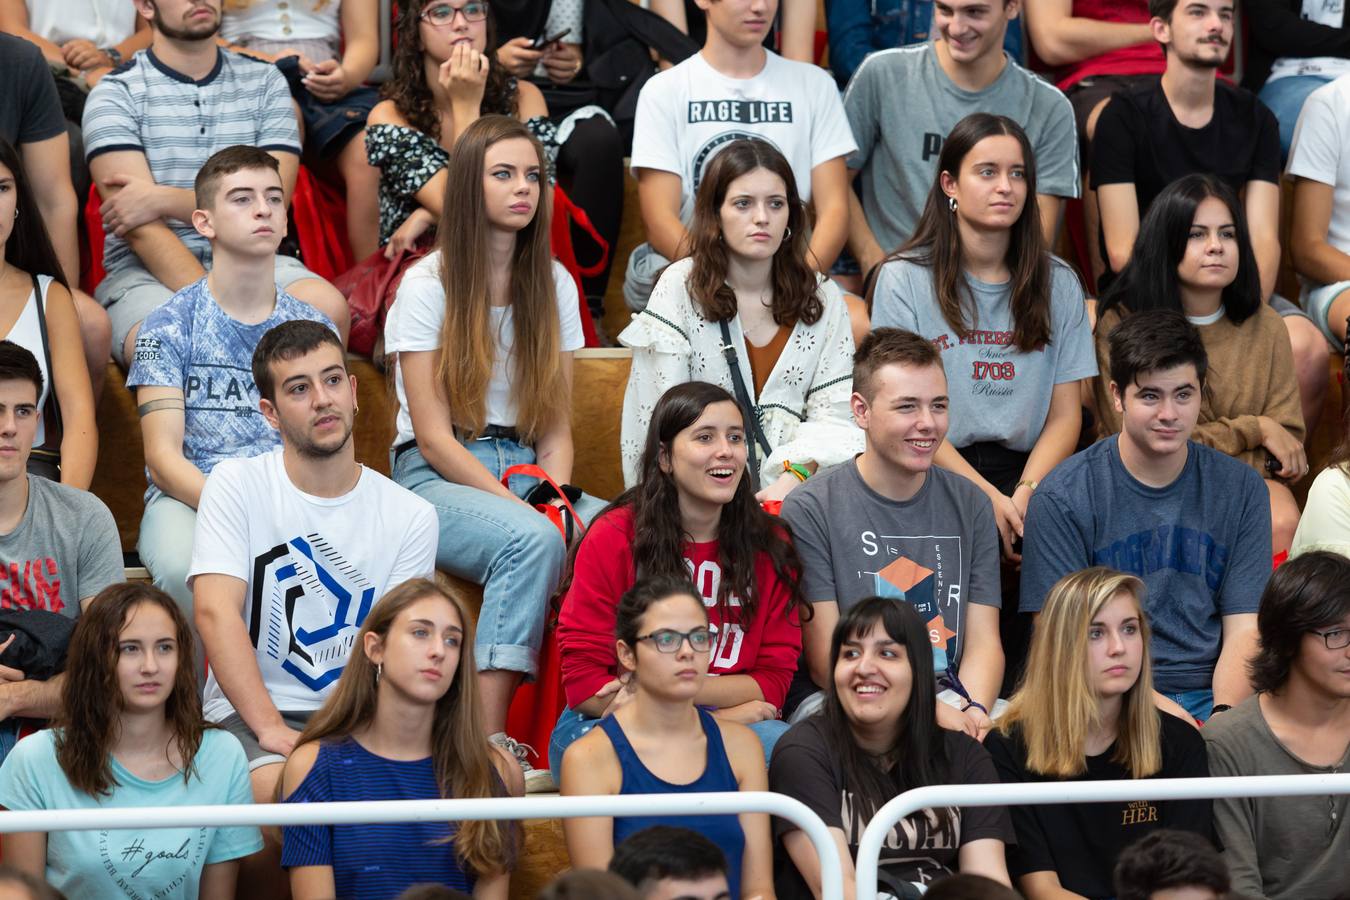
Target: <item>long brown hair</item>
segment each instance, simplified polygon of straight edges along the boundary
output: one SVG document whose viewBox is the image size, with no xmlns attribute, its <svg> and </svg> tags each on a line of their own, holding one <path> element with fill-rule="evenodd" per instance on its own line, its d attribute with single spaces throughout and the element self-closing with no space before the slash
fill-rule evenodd
<svg viewBox="0 0 1350 900">
<path fill-rule="evenodd" d="M 92 796 L 109 795 L 118 784 L 111 769 L 112 748 L 118 738 L 123 702 L 117 671 L 120 648 L 120 634 L 138 605 L 146 604 L 161 608 L 173 622 L 178 657 L 174 681 L 164 707 L 165 719 L 183 763 L 183 776 L 186 783 L 195 772 L 194 760 L 208 726 L 203 716 L 194 664 L 194 641 L 191 627 L 173 599 L 149 583 L 113 584 L 97 594 L 79 618 L 68 648 L 66 676 L 62 689 L 62 708 L 54 738 L 57 761 L 72 787 Z"/>
<path fill-rule="evenodd" d="M 942 173 L 957 179 L 966 156 L 985 138 L 1003 135 L 1014 137 L 1021 147 L 1025 172 L 1026 196 L 1021 214 L 1012 227 L 1005 261 L 1012 274 L 1010 304 L 1014 326 L 1012 343 L 1023 353 L 1043 348 L 1051 339 L 1051 257 L 1046 247 L 1036 200 L 1036 164 L 1031 144 L 1021 126 L 1008 117 L 976 112 L 959 121 L 943 143 L 936 176 L 914 234 L 906 244 L 889 256 L 887 261 L 904 258 L 931 270 L 935 296 L 945 321 L 963 339 L 979 322 L 967 321 L 966 301 L 971 297 L 962 262 L 963 250 L 959 225 L 942 188 Z"/>
<path fill-rule="evenodd" d="M 520 139 L 529 141 L 537 155 L 541 178 L 537 210 L 531 221 L 517 233 L 508 288 L 513 309 L 512 392 L 518 403 L 517 428 L 527 444 L 570 413 L 570 394 L 560 358 L 560 326 L 554 283 L 550 236 L 551 197 L 544 179 L 548 167 L 544 151 L 522 123 L 504 116 L 487 116 L 477 120 L 461 134 L 449 156 L 446 200 L 438 230 L 441 279 L 445 297 L 445 314 L 441 332 L 436 374 L 455 426 L 472 438 L 485 428 L 485 399 L 496 352 L 491 316 L 491 281 L 488 219 L 483 191 L 486 149 L 502 141 Z"/>
<path fill-rule="evenodd" d="M 429 597 L 443 598 L 454 607 L 464 628 L 459 662 L 450 687 L 435 705 L 431 743 L 436 780 L 444 796 L 460 799 L 505 796 L 505 789 L 493 765 L 482 715 L 473 649 L 473 623 L 464 604 L 454 595 L 427 579 L 411 579 L 390 590 L 373 607 L 356 638 L 353 651 L 332 694 L 308 722 L 296 745 L 332 738 L 346 738 L 372 724 L 378 701 L 376 668 L 364 651 L 366 634 L 373 633 L 385 640 L 397 616 L 418 600 Z M 460 822 L 453 839 L 457 856 L 463 865 L 482 876 L 505 870 L 513 852 L 513 828 L 508 821 L 485 820 Z"/>
<path fill-rule="evenodd" d="M 440 120 L 431 88 L 426 80 L 425 59 L 420 30 L 420 16 L 425 6 L 440 0 L 399 0 L 399 14 L 395 24 L 395 44 L 392 63 L 392 76 L 382 86 L 382 96 L 393 101 L 400 115 L 414 128 L 439 140 L 441 136 Z M 488 76 L 480 106 L 480 112 L 515 116 L 518 110 L 518 92 L 508 72 L 496 59 L 497 40 L 495 20 L 490 5 L 486 21 L 486 38 L 485 53 L 489 62 Z"/>
<path fill-rule="evenodd" d="M 997 727 L 1007 735 L 1017 726 L 1027 749 L 1027 770 L 1052 777 L 1071 778 L 1086 771 L 1086 743 L 1089 731 L 1099 723 L 1098 694 L 1088 678 L 1088 629 L 1103 607 L 1122 592 L 1132 597 L 1138 612 L 1142 652 L 1138 678 L 1122 698 L 1114 760 L 1128 770 L 1134 779 L 1158 773 L 1162 763 L 1160 714 L 1154 705 L 1149 628 L 1143 605 L 1145 586 L 1138 578 L 1098 566 L 1067 575 L 1050 589 L 1033 635 L 1024 675 Z"/>
<path fill-rule="evenodd" d="M 784 183 L 788 209 L 788 232 L 774 256 L 771 276 L 773 293 L 771 309 L 776 325 L 791 325 L 800 320 L 808 325 L 815 324 L 823 315 L 823 305 L 817 293 L 817 276 L 806 260 L 808 249 L 805 207 L 800 199 L 791 167 L 780 151 L 762 139 L 740 139 L 732 142 L 714 156 L 705 172 L 697 194 L 688 238 L 693 265 L 687 280 L 687 291 L 705 320 L 720 321 L 734 318 L 738 311 L 736 295 L 726 281 L 728 263 L 726 246 L 723 240 L 720 212 L 731 182 L 758 169 L 763 169 L 779 177 Z"/>
<path fill-rule="evenodd" d="M 653 409 L 639 463 L 637 482 L 596 515 L 597 520 L 613 510 L 629 508 L 633 519 L 632 553 L 641 578 L 665 576 L 687 580 L 692 576 L 683 552 L 689 536 L 684 529 L 679 506 L 679 489 L 673 475 L 661 469 L 661 456 L 669 454 L 677 434 L 693 425 L 714 402 L 736 404 L 735 398 L 719 385 L 694 381 L 674 385 L 665 392 Z M 747 627 L 754 622 L 756 611 L 770 585 L 759 583 L 756 573 L 758 555 L 767 555 L 775 575 L 791 596 L 784 613 L 805 622 L 813 617 L 813 605 L 804 599 L 801 587 L 802 564 L 793 544 L 791 527 L 786 520 L 767 514 L 755 499 L 748 471 L 744 472 L 731 499 L 721 510 L 718 527 L 718 564 L 723 572 L 716 599 L 720 621 L 732 622 L 732 600 L 740 599 L 739 621 Z M 572 583 L 581 541 L 572 548 L 557 595 L 564 598 Z"/>
</svg>

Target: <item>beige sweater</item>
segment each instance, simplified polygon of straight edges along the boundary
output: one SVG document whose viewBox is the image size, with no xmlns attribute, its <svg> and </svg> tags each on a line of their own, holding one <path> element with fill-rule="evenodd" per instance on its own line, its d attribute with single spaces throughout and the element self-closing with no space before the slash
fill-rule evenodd
<svg viewBox="0 0 1350 900">
<path fill-rule="evenodd" d="M 1264 415 L 1283 425 L 1297 440 L 1304 440 L 1305 430 L 1289 337 L 1279 314 L 1264 303 L 1256 314 L 1237 326 L 1227 316 L 1212 324 L 1197 326 L 1207 350 L 1209 366 L 1206 387 L 1198 425 L 1191 439 L 1244 461 L 1264 476 L 1267 452 L 1262 445 L 1258 417 Z M 1107 336 L 1121 318 L 1118 307 L 1101 316 L 1094 332 L 1101 378 L 1095 384 L 1099 436 L 1108 436 L 1121 430 L 1121 419 L 1110 393 Z"/>
</svg>

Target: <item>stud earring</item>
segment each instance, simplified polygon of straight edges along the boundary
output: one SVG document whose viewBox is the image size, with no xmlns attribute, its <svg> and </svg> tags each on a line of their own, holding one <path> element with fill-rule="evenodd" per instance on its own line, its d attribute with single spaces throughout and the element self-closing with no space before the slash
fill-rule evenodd
<svg viewBox="0 0 1350 900">
<path fill-rule="evenodd" d="M 948 197 L 948 204 L 950 212 L 955 213 L 958 207 L 957 201 L 955 197 Z"/>
</svg>

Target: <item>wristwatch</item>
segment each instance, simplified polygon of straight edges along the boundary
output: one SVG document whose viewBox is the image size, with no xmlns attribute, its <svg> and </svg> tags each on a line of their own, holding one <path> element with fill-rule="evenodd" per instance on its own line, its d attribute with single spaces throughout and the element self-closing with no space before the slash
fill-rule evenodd
<svg viewBox="0 0 1350 900">
<path fill-rule="evenodd" d="M 122 53 L 115 47 L 110 46 L 106 48 L 102 48 L 101 52 L 108 56 L 111 61 L 112 67 L 115 68 L 123 63 L 124 59 Z"/>
</svg>

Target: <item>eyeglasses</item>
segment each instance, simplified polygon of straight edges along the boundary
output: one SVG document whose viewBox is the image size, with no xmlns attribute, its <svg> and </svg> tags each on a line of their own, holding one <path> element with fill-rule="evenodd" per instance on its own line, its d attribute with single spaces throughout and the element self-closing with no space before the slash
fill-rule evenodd
<svg viewBox="0 0 1350 900">
<path fill-rule="evenodd" d="M 423 11 L 418 18 L 434 27 L 448 27 L 453 23 L 457 13 L 462 14 L 466 22 L 475 22 L 484 20 L 488 13 L 488 3 L 471 0 L 458 8 L 447 3 L 438 3 Z"/>
<path fill-rule="evenodd" d="M 1328 650 L 1336 650 L 1343 649 L 1350 645 L 1350 629 L 1335 629 L 1324 632 L 1314 630 L 1310 630 L 1311 633 L 1322 638 Z"/>
<path fill-rule="evenodd" d="M 694 651 L 699 653 L 708 651 L 711 645 L 712 637 L 711 631 L 706 627 L 699 627 L 684 633 L 670 629 L 661 629 L 646 635 L 638 636 L 635 640 L 642 641 L 651 641 L 659 652 L 670 654 L 677 652 L 686 639 Z"/>
</svg>

